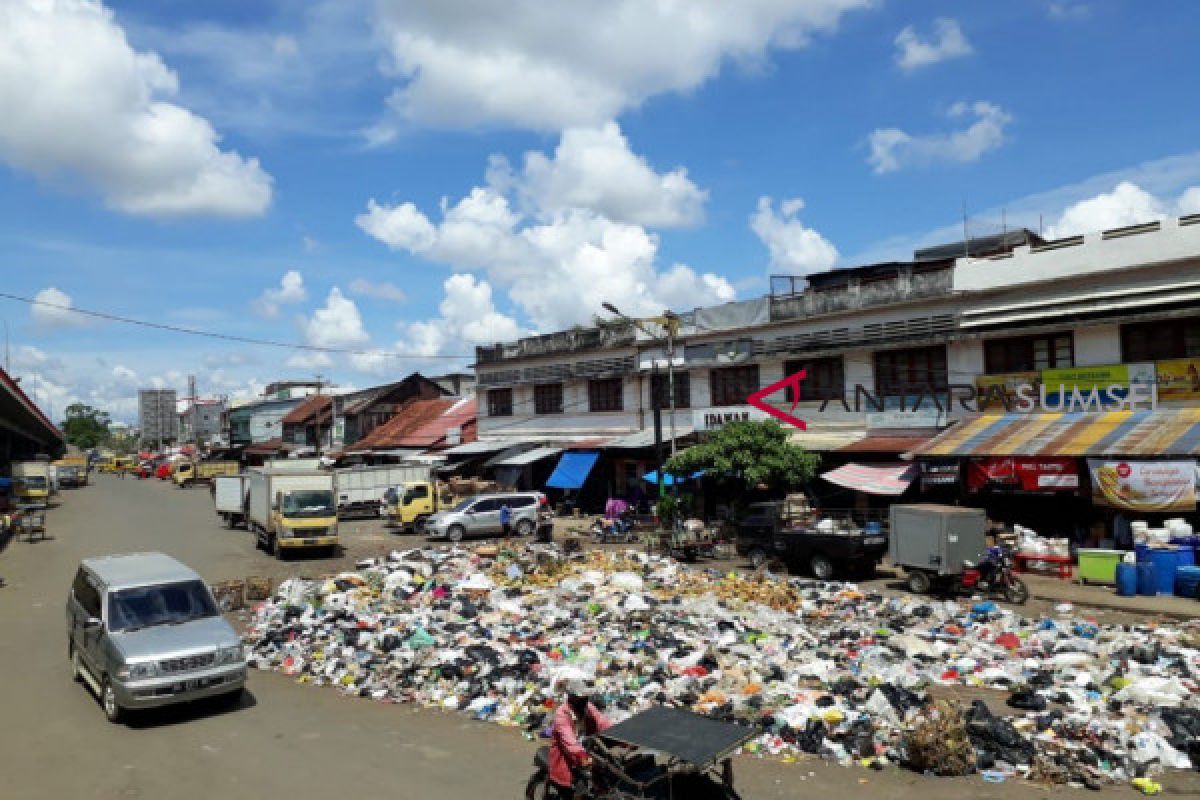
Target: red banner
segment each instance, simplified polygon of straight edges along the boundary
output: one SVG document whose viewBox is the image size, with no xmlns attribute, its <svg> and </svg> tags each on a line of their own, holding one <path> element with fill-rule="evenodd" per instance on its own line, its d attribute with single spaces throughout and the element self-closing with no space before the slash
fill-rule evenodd
<svg viewBox="0 0 1200 800">
<path fill-rule="evenodd" d="M 1076 491 L 1079 486 L 1078 461 L 1071 457 L 987 457 L 970 459 L 967 466 L 967 487 L 969 491 L 978 491 L 982 489 L 1007 489 L 1038 492 L 1053 491 Z"/>
</svg>

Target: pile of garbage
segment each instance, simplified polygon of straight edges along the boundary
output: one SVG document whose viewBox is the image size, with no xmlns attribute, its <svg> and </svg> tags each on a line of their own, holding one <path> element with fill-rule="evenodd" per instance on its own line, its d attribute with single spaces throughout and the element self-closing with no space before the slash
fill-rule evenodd
<svg viewBox="0 0 1200 800">
<path fill-rule="evenodd" d="M 981 772 L 989 781 L 1014 776 L 1087 786 L 1149 778 L 1164 768 L 1200 768 L 1200 625 L 1103 626 L 1065 616 L 1030 620 L 986 602 L 943 602 L 909 596 L 887 597 L 844 584 L 685 568 L 669 559 L 635 552 L 565 555 L 552 544 L 507 548 L 414 549 L 359 563 L 355 570 L 320 580 L 288 579 L 256 609 L 247 635 L 250 665 L 362 697 L 453 710 L 526 731 L 531 738 L 545 734 L 564 681 L 579 677 L 596 685 L 596 701 L 615 722 L 647 707 L 666 703 L 761 730 L 746 751 L 793 761 L 804 753 L 871 768 L 900 763 L 934 775 Z"/>
</svg>

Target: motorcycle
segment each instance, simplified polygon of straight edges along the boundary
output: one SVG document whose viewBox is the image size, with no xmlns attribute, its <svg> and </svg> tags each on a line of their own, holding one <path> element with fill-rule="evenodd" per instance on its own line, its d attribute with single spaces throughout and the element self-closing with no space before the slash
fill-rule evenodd
<svg viewBox="0 0 1200 800">
<path fill-rule="evenodd" d="M 612 520 L 598 519 L 594 521 L 591 527 L 591 534 L 597 543 L 633 543 L 637 542 L 637 536 L 633 529 L 633 524 L 626 514 Z"/>
<path fill-rule="evenodd" d="M 965 562 L 963 571 L 958 579 L 958 588 L 967 592 L 980 592 L 987 596 L 998 596 L 1013 604 L 1023 605 L 1029 599 L 1029 590 L 1022 580 L 1016 575 L 1011 551 L 1003 547 L 995 546 L 989 548 L 978 565 Z"/>
</svg>

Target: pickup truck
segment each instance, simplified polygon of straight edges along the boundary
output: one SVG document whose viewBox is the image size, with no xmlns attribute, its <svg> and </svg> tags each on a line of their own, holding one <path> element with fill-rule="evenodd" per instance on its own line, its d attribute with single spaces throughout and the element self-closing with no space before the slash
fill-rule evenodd
<svg viewBox="0 0 1200 800">
<path fill-rule="evenodd" d="M 806 570 L 819 580 L 829 580 L 839 573 L 873 571 L 887 552 L 887 537 L 883 514 L 849 510 L 806 510 L 802 513 L 790 513 L 784 502 L 753 503 L 737 526 L 736 553 L 749 558 L 756 567 L 774 559 L 782 562 L 792 571 Z"/>
</svg>

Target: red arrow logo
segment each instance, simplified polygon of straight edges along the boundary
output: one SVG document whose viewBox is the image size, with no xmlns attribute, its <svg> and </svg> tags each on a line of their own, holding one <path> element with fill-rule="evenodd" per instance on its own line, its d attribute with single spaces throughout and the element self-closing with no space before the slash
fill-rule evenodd
<svg viewBox="0 0 1200 800">
<path fill-rule="evenodd" d="M 747 399 L 748 404 L 776 418 L 801 430 L 807 430 L 805 421 L 791 415 L 799 401 L 800 394 L 799 383 L 806 378 L 806 370 L 803 369 L 779 381 L 750 394 Z M 766 402 L 766 397 L 782 389 L 792 388 L 793 392 L 793 401 L 788 413 L 784 412 Z"/>
</svg>

